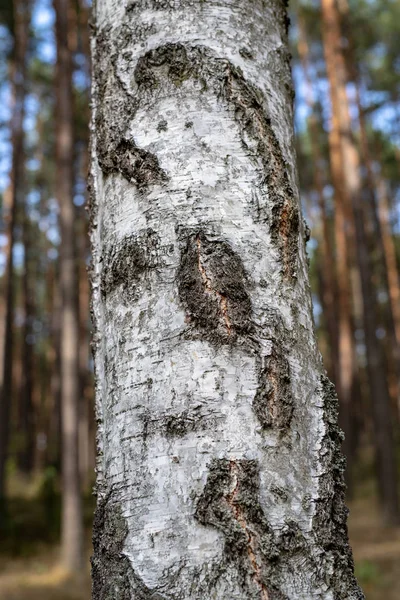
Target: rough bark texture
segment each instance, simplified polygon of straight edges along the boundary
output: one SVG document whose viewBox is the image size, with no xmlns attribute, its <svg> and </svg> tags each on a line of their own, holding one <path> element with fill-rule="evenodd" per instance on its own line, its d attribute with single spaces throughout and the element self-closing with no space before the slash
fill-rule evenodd
<svg viewBox="0 0 400 600">
<path fill-rule="evenodd" d="M 351 553 L 347 541 L 341 433 L 337 426 L 337 398 L 325 376 L 314 335 L 304 242 L 305 230 L 300 216 L 292 128 L 292 88 L 287 47 L 286 6 L 275 0 L 246 2 L 235 0 L 141 0 L 117 3 L 97 0 L 94 9 L 93 64 L 94 71 L 91 188 L 92 291 L 98 432 L 97 492 L 98 504 L 94 527 L 93 592 L 94 600 L 163 599 L 299 600 L 364 598 L 354 579 Z"/>
</svg>

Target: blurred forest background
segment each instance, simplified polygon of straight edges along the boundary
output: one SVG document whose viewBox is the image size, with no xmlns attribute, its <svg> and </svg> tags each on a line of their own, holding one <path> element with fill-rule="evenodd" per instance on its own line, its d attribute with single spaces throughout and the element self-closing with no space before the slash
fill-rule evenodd
<svg viewBox="0 0 400 600">
<path fill-rule="evenodd" d="M 0 0 L 0 341 L 0 600 L 78 600 L 90 597 L 89 566 L 95 455 L 95 428 L 87 268 L 90 263 L 87 205 L 88 144 L 90 109 L 89 1 L 81 0 Z M 291 3 L 293 74 L 296 89 L 295 108 L 296 140 L 303 209 L 312 234 L 308 245 L 316 327 L 326 367 L 339 392 L 341 425 L 345 432 L 350 536 L 355 555 L 357 575 L 370 600 L 399 598 L 400 542 L 398 487 L 400 442 L 400 3 L 396 0 L 296 0 Z"/>
</svg>

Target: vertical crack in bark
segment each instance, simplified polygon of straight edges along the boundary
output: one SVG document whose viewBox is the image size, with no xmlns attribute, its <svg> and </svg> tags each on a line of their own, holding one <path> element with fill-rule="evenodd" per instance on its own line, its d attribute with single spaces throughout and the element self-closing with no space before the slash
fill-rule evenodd
<svg viewBox="0 0 400 600">
<path fill-rule="evenodd" d="M 234 461 L 230 461 L 230 466 L 233 482 L 233 491 L 225 498 L 231 508 L 236 520 L 243 529 L 247 537 L 247 552 L 253 571 L 253 580 L 260 589 L 260 600 L 269 600 L 268 591 L 262 580 L 260 566 L 257 560 L 254 535 L 249 528 L 246 522 L 246 520 L 237 498 L 239 490 L 239 486 L 238 469 L 237 465 Z"/>
<path fill-rule="evenodd" d="M 215 294 L 220 305 L 221 314 L 227 330 L 228 335 L 231 336 L 232 325 L 229 317 L 228 310 L 228 300 L 226 296 L 213 288 L 211 281 L 207 274 L 206 270 L 203 264 L 201 254 L 201 240 L 198 234 L 196 237 L 196 241 L 198 257 L 198 268 L 204 283 L 206 293 Z"/>
</svg>

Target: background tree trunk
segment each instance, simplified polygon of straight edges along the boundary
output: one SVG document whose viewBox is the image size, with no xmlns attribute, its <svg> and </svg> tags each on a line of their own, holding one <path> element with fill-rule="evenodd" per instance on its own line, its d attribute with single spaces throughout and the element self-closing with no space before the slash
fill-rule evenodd
<svg viewBox="0 0 400 600">
<path fill-rule="evenodd" d="M 336 210 L 342 210 L 340 203 L 344 202 L 348 215 L 352 212 L 354 225 L 356 240 L 356 252 L 361 284 L 363 303 L 363 319 L 364 335 L 367 358 L 367 369 L 374 421 L 379 481 L 386 521 L 396 524 L 399 520 L 399 510 L 397 486 L 397 470 L 392 427 L 391 405 L 387 377 L 387 369 L 381 344 L 376 335 L 378 327 L 376 293 L 372 283 L 372 271 L 365 230 L 366 217 L 364 205 L 361 199 L 360 163 L 358 149 L 353 139 L 349 109 L 349 104 L 346 92 L 347 75 L 342 43 L 340 24 L 340 16 L 334 0 L 322 0 L 322 7 L 324 44 L 332 107 L 332 132 L 338 145 L 339 159 L 338 177 L 335 186 L 342 190 L 341 201 L 336 206 Z M 337 253 L 341 251 L 337 242 Z M 345 232 L 345 222 L 341 227 Z"/>
<path fill-rule="evenodd" d="M 23 473 L 29 474 L 33 468 L 35 430 L 33 404 L 34 376 L 33 324 L 35 316 L 35 271 L 33 257 L 32 235 L 27 203 L 23 207 L 24 213 L 22 219 L 24 254 L 24 271 L 22 285 L 22 290 L 24 310 L 24 323 L 21 342 L 22 348 L 22 373 L 19 420 L 19 429 L 22 436 L 22 442 L 18 457 L 18 465 Z"/>
<path fill-rule="evenodd" d="M 21 200 L 21 191 L 23 183 L 24 155 L 24 140 L 23 123 L 25 98 L 26 72 L 29 20 L 29 3 L 22 0 L 14 0 L 14 52 L 12 66 L 12 90 L 13 102 L 11 127 L 12 159 L 10 182 L 11 187 L 9 213 L 7 219 L 7 237 L 6 260 L 5 289 L 5 310 L 4 314 L 5 324 L 3 345 L 3 373 L 2 388 L 0 394 L 0 502 L 4 500 L 5 490 L 5 472 L 8 449 L 12 387 L 13 348 L 14 291 L 14 265 L 13 252 L 15 237 L 15 228 L 18 204 Z"/>
<path fill-rule="evenodd" d="M 308 61 L 308 47 L 304 22 L 300 11 L 298 19 L 299 33 L 298 51 L 302 64 L 307 91 L 306 101 L 311 113 L 308 122 L 313 162 L 315 188 L 318 195 L 318 204 L 322 226 L 322 234 L 320 238 L 322 267 L 320 276 L 321 280 L 322 298 L 330 351 L 331 373 L 328 367 L 328 372 L 336 384 L 339 378 L 338 335 L 338 325 L 337 305 L 338 295 L 336 281 L 334 274 L 335 270 L 334 251 L 329 226 L 324 193 L 324 181 L 321 166 L 321 155 L 318 136 L 318 126 L 315 114 L 315 103 L 313 95 L 313 89 Z"/>
<path fill-rule="evenodd" d="M 83 538 L 81 496 L 79 470 L 79 336 L 78 283 L 76 268 L 73 191 L 73 143 L 72 58 L 69 46 L 69 0 L 54 0 L 56 16 L 57 66 L 56 84 L 57 98 L 57 137 L 56 141 L 57 157 L 57 177 L 56 186 L 60 209 L 61 244 L 60 249 L 61 319 L 60 344 L 62 449 L 63 504 L 62 509 L 62 558 L 64 566 L 70 571 L 80 571 L 83 566 Z"/>
<path fill-rule="evenodd" d="M 98 502 L 94 526 L 93 599 L 135 597 L 210 599 L 363 599 L 354 577 L 351 554 L 347 540 L 343 474 L 336 396 L 324 372 L 315 342 L 293 146 L 292 90 L 287 43 L 287 19 L 284 4 L 277 0 L 207 2 L 139 0 L 125 7 L 108 0 L 97 0 L 95 10 L 92 166 L 92 274 L 98 432 Z"/>
<path fill-rule="evenodd" d="M 343 163 L 340 116 L 342 98 L 337 94 L 338 82 L 337 48 L 340 44 L 340 32 L 333 18 L 333 0 L 322 0 L 322 28 L 326 68 L 329 82 L 332 112 L 329 133 L 329 146 L 331 173 L 335 192 L 335 238 L 338 297 L 338 369 L 339 377 L 336 383 L 340 402 L 340 421 L 345 433 L 344 451 L 350 468 L 352 464 L 354 442 L 352 438 L 353 430 L 352 423 L 354 382 L 357 370 L 351 297 L 352 292 L 350 266 L 352 254 L 350 240 L 351 236 L 349 232 L 354 224 L 351 208 L 348 202 L 344 176 L 344 167 Z"/>
</svg>

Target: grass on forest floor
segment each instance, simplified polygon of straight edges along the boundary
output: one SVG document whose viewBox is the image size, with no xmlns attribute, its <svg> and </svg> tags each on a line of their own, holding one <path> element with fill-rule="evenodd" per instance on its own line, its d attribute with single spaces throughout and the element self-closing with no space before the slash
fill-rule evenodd
<svg viewBox="0 0 400 600">
<path fill-rule="evenodd" d="M 59 566 L 58 549 L 54 541 L 54 534 L 59 528 L 53 523 L 49 533 L 44 532 L 43 528 L 49 526 L 48 515 L 35 498 L 31 497 L 10 505 L 11 527 L 9 540 L 3 538 L 0 543 L 0 600 L 90 600 L 89 552 L 90 542 L 88 535 L 86 566 L 81 580 L 70 580 Z M 369 483 L 358 488 L 358 498 L 350 504 L 349 532 L 355 558 L 356 572 L 368 600 L 398 600 L 400 596 L 400 528 L 387 527 L 383 525 L 378 503 Z M 92 499 L 88 498 L 86 502 L 86 522 L 90 524 L 90 517 L 93 505 Z M 59 500 L 56 496 L 52 501 L 54 505 L 54 515 L 59 514 Z M 40 545 L 32 539 L 41 531 L 42 535 Z"/>
</svg>

